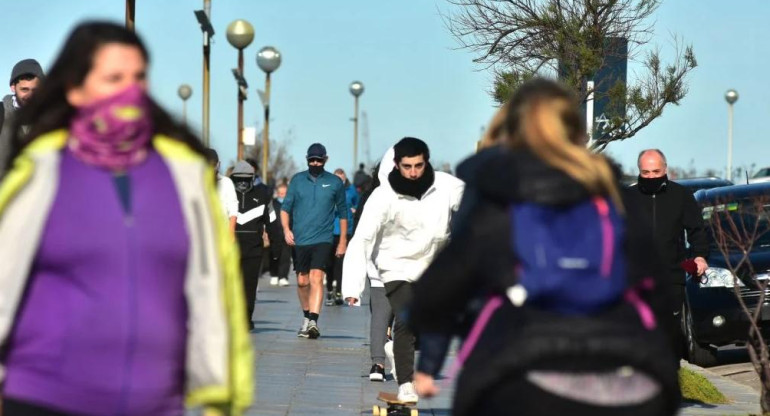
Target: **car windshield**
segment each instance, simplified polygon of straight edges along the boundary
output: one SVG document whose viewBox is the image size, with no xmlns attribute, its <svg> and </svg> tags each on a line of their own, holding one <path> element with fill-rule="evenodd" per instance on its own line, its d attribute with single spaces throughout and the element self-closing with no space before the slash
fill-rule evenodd
<svg viewBox="0 0 770 416">
<path fill-rule="evenodd" d="M 764 197 L 757 198 L 749 198 L 703 207 L 703 217 L 709 232 L 710 247 L 712 251 L 720 251 L 720 245 L 730 251 L 741 250 L 751 246 L 753 251 L 765 251 L 770 250 L 770 196 Z"/>
</svg>

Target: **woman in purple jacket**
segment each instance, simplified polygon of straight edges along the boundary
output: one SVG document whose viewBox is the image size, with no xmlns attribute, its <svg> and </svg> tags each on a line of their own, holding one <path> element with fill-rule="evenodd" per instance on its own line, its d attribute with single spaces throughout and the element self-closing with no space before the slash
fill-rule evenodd
<svg viewBox="0 0 770 416">
<path fill-rule="evenodd" d="M 221 414 L 238 415 L 251 402 L 252 367 L 236 251 L 227 232 L 216 197 L 212 170 L 205 164 L 201 142 L 164 112 L 147 94 L 148 52 L 135 34 L 115 24 L 94 22 L 79 25 L 68 39 L 42 87 L 31 103 L 19 114 L 18 123 L 33 126 L 28 136 L 14 138 L 13 162 L 0 188 L 0 353 L 0 376 L 3 416 L 30 416 L 183 415 L 185 398 L 190 404 L 213 405 Z"/>
</svg>

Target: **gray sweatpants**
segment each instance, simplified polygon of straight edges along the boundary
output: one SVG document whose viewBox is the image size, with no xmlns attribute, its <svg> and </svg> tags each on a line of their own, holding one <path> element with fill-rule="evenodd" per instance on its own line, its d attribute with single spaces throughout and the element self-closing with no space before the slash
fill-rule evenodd
<svg viewBox="0 0 770 416">
<path fill-rule="evenodd" d="M 387 341 L 387 327 L 393 322 L 393 315 L 390 303 L 386 296 L 386 291 L 384 287 L 370 287 L 370 310 L 371 314 L 370 325 L 370 353 L 373 364 L 379 364 L 385 367 L 386 357 L 384 346 Z"/>
</svg>

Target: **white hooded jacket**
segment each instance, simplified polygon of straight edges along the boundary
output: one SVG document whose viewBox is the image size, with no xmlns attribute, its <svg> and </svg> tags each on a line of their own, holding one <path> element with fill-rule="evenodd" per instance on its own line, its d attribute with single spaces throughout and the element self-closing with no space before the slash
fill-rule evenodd
<svg viewBox="0 0 770 416">
<path fill-rule="evenodd" d="M 366 204 L 355 234 L 348 247 L 343 266 L 342 292 L 343 298 L 361 299 L 367 273 L 367 260 L 371 259 L 384 283 L 396 281 L 416 281 L 448 240 L 450 221 L 453 213 L 458 210 L 465 183 L 453 176 L 442 172 L 435 172 L 435 181 L 420 199 L 396 193 L 389 184 L 387 176 L 394 166 L 387 161 L 393 160 L 392 150 L 385 155 L 379 174 L 381 185 L 373 191 Z"/>
</svg>

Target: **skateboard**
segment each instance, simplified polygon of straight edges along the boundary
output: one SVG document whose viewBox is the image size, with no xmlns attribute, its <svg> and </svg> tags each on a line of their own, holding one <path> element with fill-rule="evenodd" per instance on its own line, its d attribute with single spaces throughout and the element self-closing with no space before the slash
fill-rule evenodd
<svg viewBox="0 0 770 416">
<path fill-rule="evenodd" d="M 413 402 L 403 402 L 398 399 L 396 393 L 380 392 L 377 397 L 377 400 L 387 403 L 387 407 L 382 407 L 374 404 L 372 412 L 373 416 L 386 416 L 390 415 L 399 416 L 418 416 L 418 410 L 412 407 L 417 404 Z"/>
</svg>

